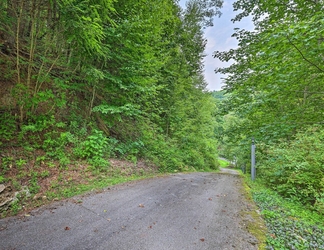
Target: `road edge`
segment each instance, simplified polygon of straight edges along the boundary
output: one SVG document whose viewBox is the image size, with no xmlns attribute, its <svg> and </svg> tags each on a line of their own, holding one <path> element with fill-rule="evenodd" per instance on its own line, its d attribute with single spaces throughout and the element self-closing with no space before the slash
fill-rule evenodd
<svg viewBox="0 0 324 250">
<path fill-rule="evenodd" d="M 249 233 L 253 235 L 258 241 L 258 249 L 261 250 L 265 250 L 266 248 L 266 240 L 267 228 L 264 219 L 263 219 L 257 206 L 252 197 L 251 189 L 247 183 L 246 178 L 248 178 L 240 173 L 239 175 L 242 182 L 242 186 L 240 191 L 241 193 L 245 198 L 249 205 L 248 204 L 248 208 L 244 211 L 242 211 L 242 217 L 245 218 L 249 218 L 244 220 L 245 226 L 245 227 Z"/>
</svg>

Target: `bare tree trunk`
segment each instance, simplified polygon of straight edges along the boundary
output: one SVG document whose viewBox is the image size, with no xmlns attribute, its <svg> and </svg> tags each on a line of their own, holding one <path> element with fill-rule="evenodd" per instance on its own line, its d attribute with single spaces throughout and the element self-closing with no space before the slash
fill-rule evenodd
<svg viewBox="0 0 324 250">
<path fill-rule="evenodd" d="M 17 17 L 16 35 L 16 40 L 15 38 L 16 46 L 16 60 L 17 78 L 17 83 L 20 84 L 21 82 L 20 64 L 20 39 L 19 34 L 22 14 L 24 1 L 21 1 L 21 3 L 18 10 Z"/>
<path fill-rule="evenodd" d="M 96 92 L 96 88 L 97 87 L 93 86 L 92 95 L 92 99 L 91 97 L 89 108 L 88 117 L 89 119 L 92 113 L 92 110 L 95 98 Z"/>
<path fill-rule="evenodd" d="M 17 18 L 16 37 L 16 60 L 17 78 L 17 84 L 21 84 L 21 76 L 20 53 L 20 39 L 19 35 L 20 27 L 21 22 L 24 3 L 22 0 L 18 10 Z M 20 118 L 21 125 L 24 119 L 24 102 L 22 101 L 19 106 Z"/>
</svg>

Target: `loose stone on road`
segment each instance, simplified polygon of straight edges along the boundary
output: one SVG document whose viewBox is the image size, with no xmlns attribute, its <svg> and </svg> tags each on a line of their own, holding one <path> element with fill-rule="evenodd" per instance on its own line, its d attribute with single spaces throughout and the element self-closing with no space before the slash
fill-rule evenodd
<svg viewBox="0 0 324 250">
<path fill-rule="evenodd" d="M 192 173 L 188 174 L 176 174 L 123 184 L 106 189 L 99 193 L 80 196 L 33 211 L 28 217 L 13 217 L 0 220 L 0 249 L 47 249 L 91 249 L 126 250 L 166 250 L 215 249 L 219 250 L 232 249 L 245 249 L 250 250 L 257 249 L 257 241 L 246 229 L 244 212 L 251 208 L 241 192 L 242 186 L 242 180 L 238 175 L 209 173 Z"/>
</svg>

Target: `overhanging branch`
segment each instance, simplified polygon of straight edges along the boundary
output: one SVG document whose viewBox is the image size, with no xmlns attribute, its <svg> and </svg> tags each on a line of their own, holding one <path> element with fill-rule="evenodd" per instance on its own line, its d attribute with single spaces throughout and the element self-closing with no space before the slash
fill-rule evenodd
<svg viewBox="0 0 324 250">
<path fill-rule="evenodd" d="M 287 37 L 287 38 L 290 44 L 297 50 L 304 60 L 308 62 L 308 63 L 312 65 L 322 72 L 324 72 L 324 70 L 322 69 L 314 63 L 305 57 L 304 55 L 298 47 L 292 42 L 288 36 Z"/>
</svg>

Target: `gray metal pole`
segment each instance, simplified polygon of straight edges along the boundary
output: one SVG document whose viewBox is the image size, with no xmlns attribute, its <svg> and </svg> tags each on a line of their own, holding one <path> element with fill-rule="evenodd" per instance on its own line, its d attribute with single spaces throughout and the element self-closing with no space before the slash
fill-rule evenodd
<svg viewBox="0 0 324 250">
<path fill-rule="evenodd" d="M 256 176 L 255 161 L 255 143 L 254 138 L 252 138 L 251 153 L 251 177 L 252 181 L 254 181 Z"/>
</svg>

